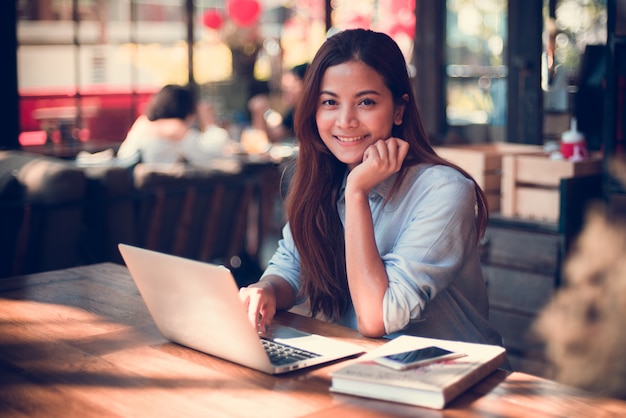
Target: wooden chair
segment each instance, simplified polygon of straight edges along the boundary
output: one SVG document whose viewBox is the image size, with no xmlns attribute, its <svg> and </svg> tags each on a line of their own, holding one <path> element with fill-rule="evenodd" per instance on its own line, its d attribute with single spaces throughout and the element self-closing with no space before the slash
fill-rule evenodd
<svg viewBox="0 0 626 418">
<path fill-rule="evenodd" d="M 136 208 L 136 229 L 137 245 L 158 251 L 193 259 L 222 264 L 234 271 L 258 271 L 258 256 L 257 245 L 252 245 L 253 250 L 249 252 L 250 232 L 255 220 L 251 218 L 255 212 L 255 207 L 258 203 L 255 198 L 256 179 L 244 173 L 226 173 L 212 170 L 196 169 L 185 166 L 173 166 L 166 169 L 146 164 L 140 164 L 135 167 L 134 176 L 135 187 L 139 195 Z"/>
</svg>

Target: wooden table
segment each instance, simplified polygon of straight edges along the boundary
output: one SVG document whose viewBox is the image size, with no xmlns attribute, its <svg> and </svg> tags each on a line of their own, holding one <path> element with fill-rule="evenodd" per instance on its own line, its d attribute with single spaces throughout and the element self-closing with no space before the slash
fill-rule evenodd
<svg viewBox="0 0 626 418">
<path fill-rule="evenodd" d="M 345 364 L 340 362 L 306 371 L 298 371 L 276 378 L 166 341 L 159 335 L 126 268 L 111 262 L 29 275 L 0 279 L 0 417 L 47 416 L 79 417 L 106 416 L 131 417 L 147 416 L 206 417 L 373 417 L 415 416 L 438 417 L 571 417 L 626 416 L 626 402 L 604 398 L 521 373 L 496 372 L 456 400 L 445 410 L 439 411 L 330 393 L 329 372 Z M 288 312 L 279 314 L 276 320 L 299 328 L 351 341 L 369 349 L 382 344 L 383 340 L 364 338 L 352 330 Z"/>
</svg>

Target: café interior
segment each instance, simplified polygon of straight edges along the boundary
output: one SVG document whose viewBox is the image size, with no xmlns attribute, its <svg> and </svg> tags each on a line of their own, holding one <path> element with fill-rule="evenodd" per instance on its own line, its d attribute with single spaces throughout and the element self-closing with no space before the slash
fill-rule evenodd
<svg viewBox="0 0 626 418">
<path fill-rule="evenodd" d="M 0 2 L 4 79 L 0 85 L 4 131 L 0 139 L 0 279 L 102 262 L 123 263 L 115 244 L 125 242 L 202 261 L 219 261 L 233 270 L 240 286 L 257 279 L 276 244 L 283 223 L 284 169 L 297 158 L 297 137 L 273 142 L 250 126 L 249 99 L 263 93 L 277 112 L 286 111 L 281 95 L 281 77 L 290 67 L 309 62 L 328 34 L 358 26 L 385 32 L 394 38 L 405 54 L 425 128 L 436 151 L 472 173 L 488 195 L 491 216 L 482 245 L 482 261 L 490 299 L 490 321 L 501 332 L 513 370 L 553 379 L 552 356 L 566 340 L 564 328 L 555 300 L 567 311 L 565 292 L 576 293 L 574 283 L 611 293 L 609 284 L 598 285 L 598 276 L 625 282 L 619 271 L 626 248 L 626 230 L 620 220 L 626 204 L 624 153 L 626 69 L 626 4 L 619 0 L 335 0 L 14 0 Z M 215 110 L 216 123 L 228 132 L 234 146 L 229 154 L 197 166 L 150 167 L 140 163 L 131 170 L 113 163 L 118 146 L 153 94 L 166 84 L 192 85 Z M 582 140 L 581 154 L 576 159 L 562 155 L 565 142 L 571 136 Z M 589 244 L 600 218 L 614 234 Z M 624 284 L 615 284 L 622 301 L 603 308 L 626 314 Z M 580 266 L 599 253 L 606 255 L 582 276 Z M 602 328 L 613 337 L 619 328 L 606 326 Z M 544 339 L 536 337 L 540 317 Z M 544 317 L 549 306 L 555 317 Z"/>
</svg>

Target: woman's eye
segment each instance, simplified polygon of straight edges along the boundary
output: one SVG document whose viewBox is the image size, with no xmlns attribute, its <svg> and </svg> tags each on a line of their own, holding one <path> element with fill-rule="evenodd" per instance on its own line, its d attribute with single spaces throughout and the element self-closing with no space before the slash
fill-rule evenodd
<svg viewBox="0 0 626 418">
<path fill-rule="evenodd" d="M 360 104 L 364 106 L 370 106 L 375 104 L 376 102 L 373 100 L 369 98 L 364 98 L 366 99 L 361 100 Z"/>
<path fill-rule="evenodd" d="M 333 99 L 325 99 L 321 101 L 321 105 L 326 106 L 334 106 L 338 103 Z"/>
</svg>

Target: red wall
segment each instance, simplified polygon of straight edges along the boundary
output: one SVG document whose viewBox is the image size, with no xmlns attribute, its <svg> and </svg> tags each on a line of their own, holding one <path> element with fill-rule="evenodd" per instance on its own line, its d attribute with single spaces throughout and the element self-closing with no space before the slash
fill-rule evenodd
<svg viewBox="0 0 626 418">
<path fill-rule="evenodd" d="M 30 92 L 26 93 L 20 92 L 20 132 L 40 131 L 43 129 L 42 122 L 34 117 L 35 110 L 43 108 L 53 108 L 74 107 L 80 102 L 83 118 L 82 127 L 86 129 L 87 139 L 120 142 L 124 139 L 126 133 L 137 116 L 141 114 L 147 102 L 154 92 L 146 91 L 137 93 L 100 91 L 81 92 L 80 101 L 71 94 L 56 92 Z"/>
</svg>

